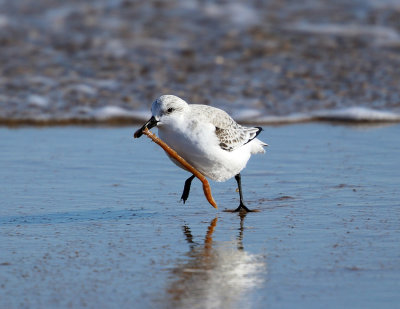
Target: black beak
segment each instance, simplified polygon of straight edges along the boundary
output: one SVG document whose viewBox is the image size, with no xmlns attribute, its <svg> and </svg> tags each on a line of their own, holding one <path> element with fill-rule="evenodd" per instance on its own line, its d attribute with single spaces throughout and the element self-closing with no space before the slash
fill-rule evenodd
<svg viewBox="0 0 400 309">
<path fill-rule="evenodd" d="M 158 122 L 154 116 L 152 116 L 143 126 L 134 133 L 134 137 L 137 138 L 138 138 L 142 135 L 145 128 L 150 129 L 156 126 Z"/>
</svg>

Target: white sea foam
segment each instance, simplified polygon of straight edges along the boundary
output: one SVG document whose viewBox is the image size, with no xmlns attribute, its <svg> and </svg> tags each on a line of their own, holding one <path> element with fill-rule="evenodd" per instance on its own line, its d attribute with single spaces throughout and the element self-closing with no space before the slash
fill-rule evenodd
<svg viewBox="0 0 400 309">
<path fill-rule="evenodd" d="M 380 9 L 386 9 L 390 8 L 392 9 L 396 9 L 400 8 L 400 2 L 397 0 L 365 0 L 365 3 L 372 7 Z"/>
<path fill-rule="evenodd" d="M 369 108 L 361 107 L 350 107 L 336 110 L 332 110 L 318 111 L 313 113 L 314 117 L 319 119 L 334 120 L 361 121 L 370 121 L 374 122 L 387 121 L 400 121 L 400 115 L 393 112 L 385 111 L 374 110 Z"/>
<path fill-rule="evenodd" d="M 235 119 L 240 122 L 249 123 L 267 124 L 282 123 L 289 123 L 313 121 L 337 121 L 360 122 L 400 122 L 400 113 L 398 113 L 387 111 L 383 111 L 362 107 L 351 107 L 332 110 L 324 110 L 314 111 L 307 113 L 296 113 L 280 116 L 254 115 L 254 112 L 252 113 L 245 109 L 243 111 L 235 113 Z"/>
<path fill-rule="evenodd" d="M 33 94 L 28 96 L 27 101 L 30 106 L 39 107 L 46 107 L 49 105 L 49 101 L 48 98 L 44 97 L 45 96 L 35 95 Z"/>
<path fill-rule="evenodd" d="M 400 43 L 400 34 L 394 29 L 386 26 L 372 25 L 344 24 L 321 24 L 301 23 L 297 23 L 289 26 L 288 29 L 292 31 L 304 32 L 308 33 L 317 34 L 334 35 L 346 37 L 353 37 L 364 36 L 371 37 L 374 42 L 379 45 L 384 45 Z"/>
<path fill-rule="evenodd" d="M 268 115 L 262 110 L 251 108 L 246 108 L 229 111 L 233 117 L 237 122 L 245 124 L 257 124 L 261 125 L 317 121 L 337 121 L 378 123 L 379 122 L 400 122 L 400 112 L 379 110 L 363 107 L 353 107 L 330 110 L 321 110 L 302 113 L 293 113 L 285 115 Z M 93 109 L 88 106 L 81 106 L 73 109 L 68 113 L 52 115 L 43 110 L 37 110 L 33 113 L 19 118 L 11 118 L 15 121 L 48 121 L 56 123 L 61 120 L 61 122 L 79 120 L 98 122 L 103 122 L 122 119 L 140 123 L 147 120 L 152 114 L 147 110 L 135 110 L 111 105 Z M 40 96 L 33 95 L 28 98 L 28 104 L 35 107 L 44 108 L 48 107 L 50 103 L 47 98 Z"/>
<path fill-rule="evenodd" d="M 97 89 L 89 85 L 83 84 L 72 84 L 68 86 L 64 89 L 65 94 L 66 93 L 74 92 L 90 96 L 94 96 L 97 95 Z"/>
<path fill-rule="evenodd" d="M 376 110 L 363 107 L 350 107 L 341 109 L 329 110 L 324 110 L 314 111 L 307 113 L 295 113 L 281 116 L 267 115 L 258 110 L 252 109 L 245 109 L 237 110 L 232 113 L 235 120 L 241 123 L 266 124 L 289 123 L 315 121 L 337 121 L 360 122 L 400 122 L 400 113 Z M 130 110 L 116 106 L 106 106 L 96 109 L 85 108 L 85 111 L 78 116 L 70 115 L 71 118 L 85 118 L 92 119 L 96 121 L 108 121 L 114 119 L 130 119 L 141 122 L 146 120 L 151 116 L 148 110 Z"/>
<path fill-rule="evenodd" d="M 92 111 L 88 113 L 88 114 L 96 120 L 102 121 L 106 120 L 110 120 L 114 118 L 126 118 L 135 120 L 140 121 L 140 120 L 144 120 L 150 117 L 150 113 L 147 111 L 130 111 L 121 107 L 115 106 L 106 106 Z"/>
<path fill-rule="evenodd" d="M 260 19 L 259 13 L 252 7 L 239 2 L 228 2 L 225 4 L 218 4 L 212 3 L 202 4 L 200 9 L 204 10 L 205 13 L 210 17 L 218 19 L 222 19 L 224 18 L 228 20 L 232 23 L 237 26 L 249 26 L 258 23 Z"/>
</svg>

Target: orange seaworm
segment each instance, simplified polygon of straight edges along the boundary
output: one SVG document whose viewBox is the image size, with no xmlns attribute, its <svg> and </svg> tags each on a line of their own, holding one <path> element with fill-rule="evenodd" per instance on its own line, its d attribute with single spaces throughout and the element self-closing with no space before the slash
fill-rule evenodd
<svg viewBox="0 0 400 309">
<path fill-rule="evenodd" d="M 161 147 L 162 147 L 165 152 L 178 162 L 202 182 L 203 186 L 203 191 L 205 196 L 208 201 L 213 207 L 217 209 L 218 207 L 211 193 L 211 188 L 208 181 L 203 174 L 202 174 L 196 169 L 191 165 L 174 150 L 170 147 L 163 141 L 154 134 L 147 128 L 143 128 L 145 129 L 141 132 L 146 135 L 150 138 L 150 139 Z M 134 137 L 140 137 L 135 134 Z"/>
</svg>

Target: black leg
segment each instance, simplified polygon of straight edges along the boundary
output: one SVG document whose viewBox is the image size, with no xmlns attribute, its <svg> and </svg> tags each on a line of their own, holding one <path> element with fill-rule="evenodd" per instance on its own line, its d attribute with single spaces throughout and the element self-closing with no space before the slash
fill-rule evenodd
<svg viewBox="0 0 400 309">
<path fill-rule="evenodd" d="M 192 180 L 194 179 L 195 175 L 190 176 L 185 182 L 183 193 L 182 192 L 181 201 L 182 199 L 184 204 L 185 203 L 189 196 L 190 189 Z"/>
<path fill-rule="evenodd" d="M 241 181 L 241 177 L 240 173 L 236 175 L 235 178 L 237 182 L 239 191 L 240 203 L 239 207 L 236 210 L 235 208 L 235 212 L 243 211 L 248 212 L 252 211 L 250 210 L 244 205 L 243 200 L 242 190 Z"/>
</svg>

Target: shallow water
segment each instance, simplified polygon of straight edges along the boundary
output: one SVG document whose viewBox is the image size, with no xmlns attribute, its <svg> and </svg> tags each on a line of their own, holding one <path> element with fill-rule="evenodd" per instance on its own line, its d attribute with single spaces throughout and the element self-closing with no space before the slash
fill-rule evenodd
<svg viewBox="0 0 400 309">
<path fill-rule="evenodd" d="M 282 308 L 294 307 L 315 308 L 394 308 L 400 301 L 399 265 L 400 177 L 398 172 L 400 148 L 398 141 L 400 126 L 346 126 L 314 123 L 266 128 L 260 137 L 270 145 L 266 154 L 253 157 L 243 173 L 244 196 L 249 208 L 261 210 L 243 217 L 222 211 L 237 207 L 238 201 L 234 179 L 224 183 L 211 183 L 213 195 L 219 206 L 219 211 L 214 210 L 205 199 L 198 181 L 194 181 L 187 205 L 178 202 L 187 173 L 175 167 L 158 147 L 146 138 L 133 140 L 134 127 L 90 127 L 0 128 L 0 197 L 0 308 L 58 307 L 123 308 Z"/>
</svg>

